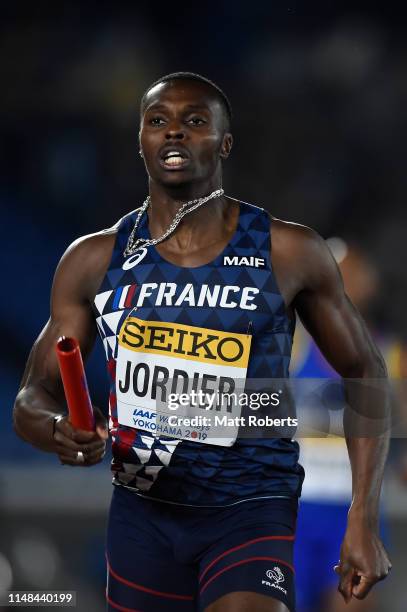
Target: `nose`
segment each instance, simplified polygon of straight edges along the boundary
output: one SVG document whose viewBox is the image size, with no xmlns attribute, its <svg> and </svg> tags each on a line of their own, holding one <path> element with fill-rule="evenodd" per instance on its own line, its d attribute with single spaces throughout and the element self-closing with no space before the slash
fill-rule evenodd
<svg viewBox="0 0 407 612">
<path fill-rule="evenodd" d="M 173 121 L 168 124 L 166 134 L 166 139 L 168 140 L 177 139 L 175 140 L 180 140 L 184 139 L 185 135 L 185 132 L 182 125 L 179 121 Z"/>
</svg>

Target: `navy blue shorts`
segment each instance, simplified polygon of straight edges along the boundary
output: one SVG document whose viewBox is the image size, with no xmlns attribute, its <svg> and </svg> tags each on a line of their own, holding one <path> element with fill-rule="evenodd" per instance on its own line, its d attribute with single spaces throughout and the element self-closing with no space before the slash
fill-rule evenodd
<svg viewBox="0 0 407 612">
<path fill-rule="evenodd" d="M 107 538 L 107 554 L 108 576 L 106 593 L 108 610 L 148 612 L 192 612 L 201 611 L 222 596 L 235 591 L 247 591 L 262 594 L 284 602 L 291 612 L 295 612 L 295 599 L 293 553 L 297 507 L 297 499 L 280 498 L 246 501 L 232 506 L 216 508 L 185 507 L 149 500 L 119 486 L 115 486 L 110 509 Z"/>
</svg>

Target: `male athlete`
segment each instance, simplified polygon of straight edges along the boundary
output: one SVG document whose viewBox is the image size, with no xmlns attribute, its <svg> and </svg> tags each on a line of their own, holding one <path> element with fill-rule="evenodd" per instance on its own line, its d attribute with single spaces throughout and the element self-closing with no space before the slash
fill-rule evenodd
<svg viewBox="0 0 407 612">
<path fill-rule="evenodd" d="M 178 426 L 175 438 L 155 408 L 167 385 L 176 380 L 206 392 L 229 388 L 235 380 L 287 378 L 296 311 L 331 364 L 341 376 L 351 378 L 385 378 L 384 364 L 360 317 L 344 293 L 339 271 L 323 240 L 311 229 L 272 218 L 264 209 L 227 197 L 222 191 L 222 164 L 232 149 L 230 104 L 222 91 L 207 79 L 191 73 L 176 73 L 160 79 L 147 90 L 141 102 L 140 151 L 148 173 L 149 195 L 142 207 L 122 218 L 112 229 L 75 240 L 61 259 L 53 283 L 50 319 L 34 345 L 14 408 L 15 429 L 24 439 L 43 450 L 56 453 L 63 464 L 88 467 L 103 458 L 107 435 L 102 415 L 98 412 L 96 434 L 74 430 L 63 412 L 63 393 L 53 346 L 61 335 L 77 337 L 84 355 L 89 354 L 98 330 L 104 342 L 110 379 L 110 428 L 113 444 L 113 493 L 107 537 L 108 609 L 153 612 L 282 612 L 295 610 L 292 550 L 303 471 L 298 462 L 298 445 L 290 436 L 249 438 L 238 436 L 233 427 L 224 439 L 211 425 L 193 428 Z M 345 600 L 365 597 L 373 585 L 387 575 L 391 565 L 378 535 L 378 504 L 388 441 L 384 434 L 373 438 L 349 437 L 347 441 L 352 469 L 353 498 L 338 564 L 339 588 Z"/>
</svg>

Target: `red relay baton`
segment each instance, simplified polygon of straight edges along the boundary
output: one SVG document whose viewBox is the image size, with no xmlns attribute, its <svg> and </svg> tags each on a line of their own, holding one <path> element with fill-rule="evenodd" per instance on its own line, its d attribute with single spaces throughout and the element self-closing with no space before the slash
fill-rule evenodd
<svg viewBox="0 0 407 612">
<path fill-rule="evenodd" d="M 69 411 L 70 422 L 74 428 L 89 431 L 95 431 L 95 420 L 87 383 L 82 357 L 78 341 L 74 338 L 62 336 L 58 340 L 56 346 L 56 351 L 60 369 L 64 389 Z"/>
</svg>

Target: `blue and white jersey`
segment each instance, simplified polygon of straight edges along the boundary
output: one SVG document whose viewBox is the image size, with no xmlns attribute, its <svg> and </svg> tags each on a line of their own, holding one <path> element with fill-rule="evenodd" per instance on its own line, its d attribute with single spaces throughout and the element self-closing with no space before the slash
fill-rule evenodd
<svg viewBox="0 0 407 612">
<path fill-rule="evenodd" d="M 163 396 L 165 383 L 178 379 L 197 388 L 214 389 L 224 385 L 228 390 L 235 380 L 287 378 L 295 323 L 288 315 L 273 272 L 271 262 L 270 217 L 264 209 L 240 201 L 237 229 L 220 255 L 207 264 L 193 268 L 180 267 L 165 260 L 152 245 L 124 259 L 123 253 L 139 211 L 128 214 L 120 222 L 110 265 L 94 301 L 94 313 L 105 350 L 110 381 L 110 424 L 113 446 L 113 483 L 132 489 L 143 496 L 173 503 L 200 506 L 223 506 L 249 499 L 279 496 L 299 496 L 303 477 L 303 469 L 298 463 L 298 444 L 290 438 L 246 438 L 238 436 L 230 442 L 206 437 L 205 428 L 172 428 L 168 415 L 157 414 L 157 395 Z M 137 230 L 137 237 L 150 238 L 146 212 Z"/>
</svg>

